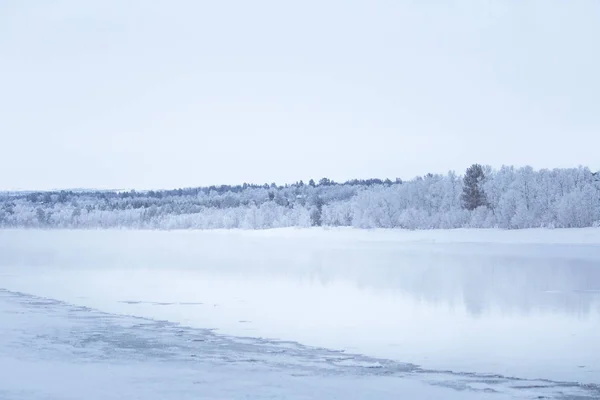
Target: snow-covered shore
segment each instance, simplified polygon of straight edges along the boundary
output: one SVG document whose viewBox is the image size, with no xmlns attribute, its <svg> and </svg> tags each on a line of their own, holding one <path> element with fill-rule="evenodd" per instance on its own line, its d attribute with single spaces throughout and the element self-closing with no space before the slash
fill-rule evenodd
<svg viewBox="0 0 600 400">
<path fill-rule="evenodd" d="M 600 228 L 593 227 L 585 228 L 562 228 L 558 229 L 538 228 L 510 230 L 488 228 L 484 229 L 466 228 L 421 230 L 387 229 L 382 228 L 372 229 L 363 229 L 347 227 L 316 227 L 306 228 L 288 227 L 286 228 L 258 229 L 207 229 L 203 230 L 193 229 L 156 230 L 128 228 L 92 229 L 58 229 L 62 232 L 71 232 L 76 236 L 86 232 L 134 232 L 151 236 L 162 235 L 177 236 L 181 237 L 223 235 L 270 238 L 334 240 L 339 241 L 359 241 L 413 243 L 438 243 L 443 244 L 460 243 L 537 244 L 600 244 Z M 53 229 L 4 228 L 0 230 L 0 237 L 3 241 L 12 238 L 18 238 L 24 235 L 50 235 Z"/>
<path fill-rule="evenodd" d="M 201 232 L 217 232 L 223 234 L 238 234 L 250 236 L 268 237 L 304 238 L 371 241 L 380 241 L 404 243 L 426 242 L 435 243 L 476 243 L 531 244 L 600 244 L 600 228 L 573 228 L 551 229 L 543 228 L 512 230 L 498 229 L 470 229 L 466 228 L 454 229 L 413 230 L 393 229 L 361 229 L 341 227 L 337 228 L 279 228 L 264 230 L 222 230 L 200 231 Z"/>
<path fill-rule="evenodd" d="M 7 400 L 77 399 L 102 400 L 141 398 L 148 400 L 179 399 L 363 399 L 443 399 L 450 400 L 560 398 L 596 399 L 600 394 L 598 386 L 539 380 L 422 370 L 416 366 L 323 349 L 306 347 L 295 343 L 221 336 L 206 330 L 191 329 L 171 323 L 109 314 L 53 300 L 0 289 L 0 371 L 0 398 Z"/>
</svg>

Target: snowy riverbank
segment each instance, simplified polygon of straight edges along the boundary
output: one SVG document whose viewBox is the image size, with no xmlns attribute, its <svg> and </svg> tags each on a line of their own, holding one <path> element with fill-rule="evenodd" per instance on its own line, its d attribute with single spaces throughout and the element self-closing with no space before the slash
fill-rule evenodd
<svg viewBox="0 0 600 400">
<path fill-rule="evenodd" d="M 554 229 L 540 228 L 513 230 L 495 229 L 470 229 L 466 228 L 454 229 L 414 230 L 390 229 L 361 229 L 341 227 L 339 228 L 279 228 L 264 230 L 217 230 L 209 231 L 224 234 L 236 234 L 259 237 L 300 238 L 371 241 L 380 241 L 406 243 L 426 242 L 433 243 L 476 243 L 533 244 L 600 244 L 600 228 L 570 228 Z"/>
<path fill-rule="evenodd" d="M 103 400 L 139 398 L 150 399 L 289 399 L 395 399 L 399 396 L 416 400 L 444 399 L 449 400 L 562 398 L 595 399 L 600 393 L 599 387 L 540 380 L 526 380 L 507 377 L 422 370 L 416 366 L 304 346 L 294 343 L 214 335 L 210 331 L 186 328 L 172 323 L 109 314 L 48 299 L 0 289 L 0 371 L 0 397 L 4 400 L 80 399 Z"/>
<path fill-rule="evenodd" d="M 365 229 L 346 227 L 314 227 L 308 228 L 288 227 L 286 228 L 256 229 L 184 229 L 162 230 L 128 228 L 88 229 L 46 229 L 8 228 L 0 229 L 0 238 L 4 241 L 31 235 L 44 236 L 53 231 L 67 232 L 76 236 L 83 232 L 135 232 L 146 236 L 168 235 L 172 238 L 179 237 L 224 235 L 266 238 L 307 239 L 342 241 L 360 241 L 383 242 L 412 243 L 434 243 L 447 244 L 456 243 L 525 244 L 600 244 L 600 228 L 596 227 L 580 228 L 563 228 L 555 229 L 541 228 L 519 229 L 512 230 L 488 228 L 484 229 L 467 228 L 447 229 L 414 230 L 378 228 L 374 229 Z"/>
</svg>

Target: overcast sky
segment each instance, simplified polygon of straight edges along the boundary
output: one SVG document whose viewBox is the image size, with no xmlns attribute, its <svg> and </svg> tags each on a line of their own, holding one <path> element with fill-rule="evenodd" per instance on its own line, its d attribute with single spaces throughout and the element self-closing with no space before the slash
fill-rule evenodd
<svg viewBox="0 0 600 400">
<path fill-rule="evenodd" d="M 242 182 L 287 182 L 324 176 L 337 180 L 371 177 L 409 178 L 427 173 L 463 172 L 470 163 L 531 165 L 537 168 L 585 165 L 600 170 L 600 1 L 481 1 L 369 0 L 237 1 L 7 0 L 0 2 L 0 189 L 103 188 L 166 188 Z"/>
</svg>

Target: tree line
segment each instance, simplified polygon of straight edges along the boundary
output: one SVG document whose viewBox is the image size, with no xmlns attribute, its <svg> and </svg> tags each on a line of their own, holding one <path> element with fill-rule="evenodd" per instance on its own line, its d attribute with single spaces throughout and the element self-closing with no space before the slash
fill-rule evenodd
<svg viewBox="0 0 600 400">
<path fill-rule="evenodd" d="M 0 227 L 59 228 L 210 229 L 223 228 L 262 229 L 279 227 L 348 226 L 360 228 L 393 228 L 416 229 L 455 228 L 463 227 L 516 229 L 538 227 L 584 227 L 600 225 L 600 175 L 584 167 L 564 169 L 540 169 L 506 166 L 496 170 L 484 165 L 474 164 L 461 177 L 452 171 L 446 174 L 428 174 L 408 181 L 384 179 L 351 180 L 341 184 L 325 178 L 286 185 L 266 184 L 229 185 L 149 191 L 67 191 L 0 194 Z"/>
</svg>

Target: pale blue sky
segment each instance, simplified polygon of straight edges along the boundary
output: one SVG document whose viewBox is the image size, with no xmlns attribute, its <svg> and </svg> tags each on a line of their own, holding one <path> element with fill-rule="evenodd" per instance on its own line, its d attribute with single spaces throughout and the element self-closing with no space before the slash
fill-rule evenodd
<svg viewBox="0 0 600 400">
<path fill-rule="evenodd" d="M 326 176 L 338 180 L 359 177 L 409 178 L 429 172 L 463 171 L 470 163 L 532 165 L 537 168 L 585 165 L 600 170 L 600 1 L 422 1 L 276 1 L 6 0 L 0 6 L 0 189 L 99 188 L 162 188 L 248 182 L 285 182 Z"/>
</svg>

